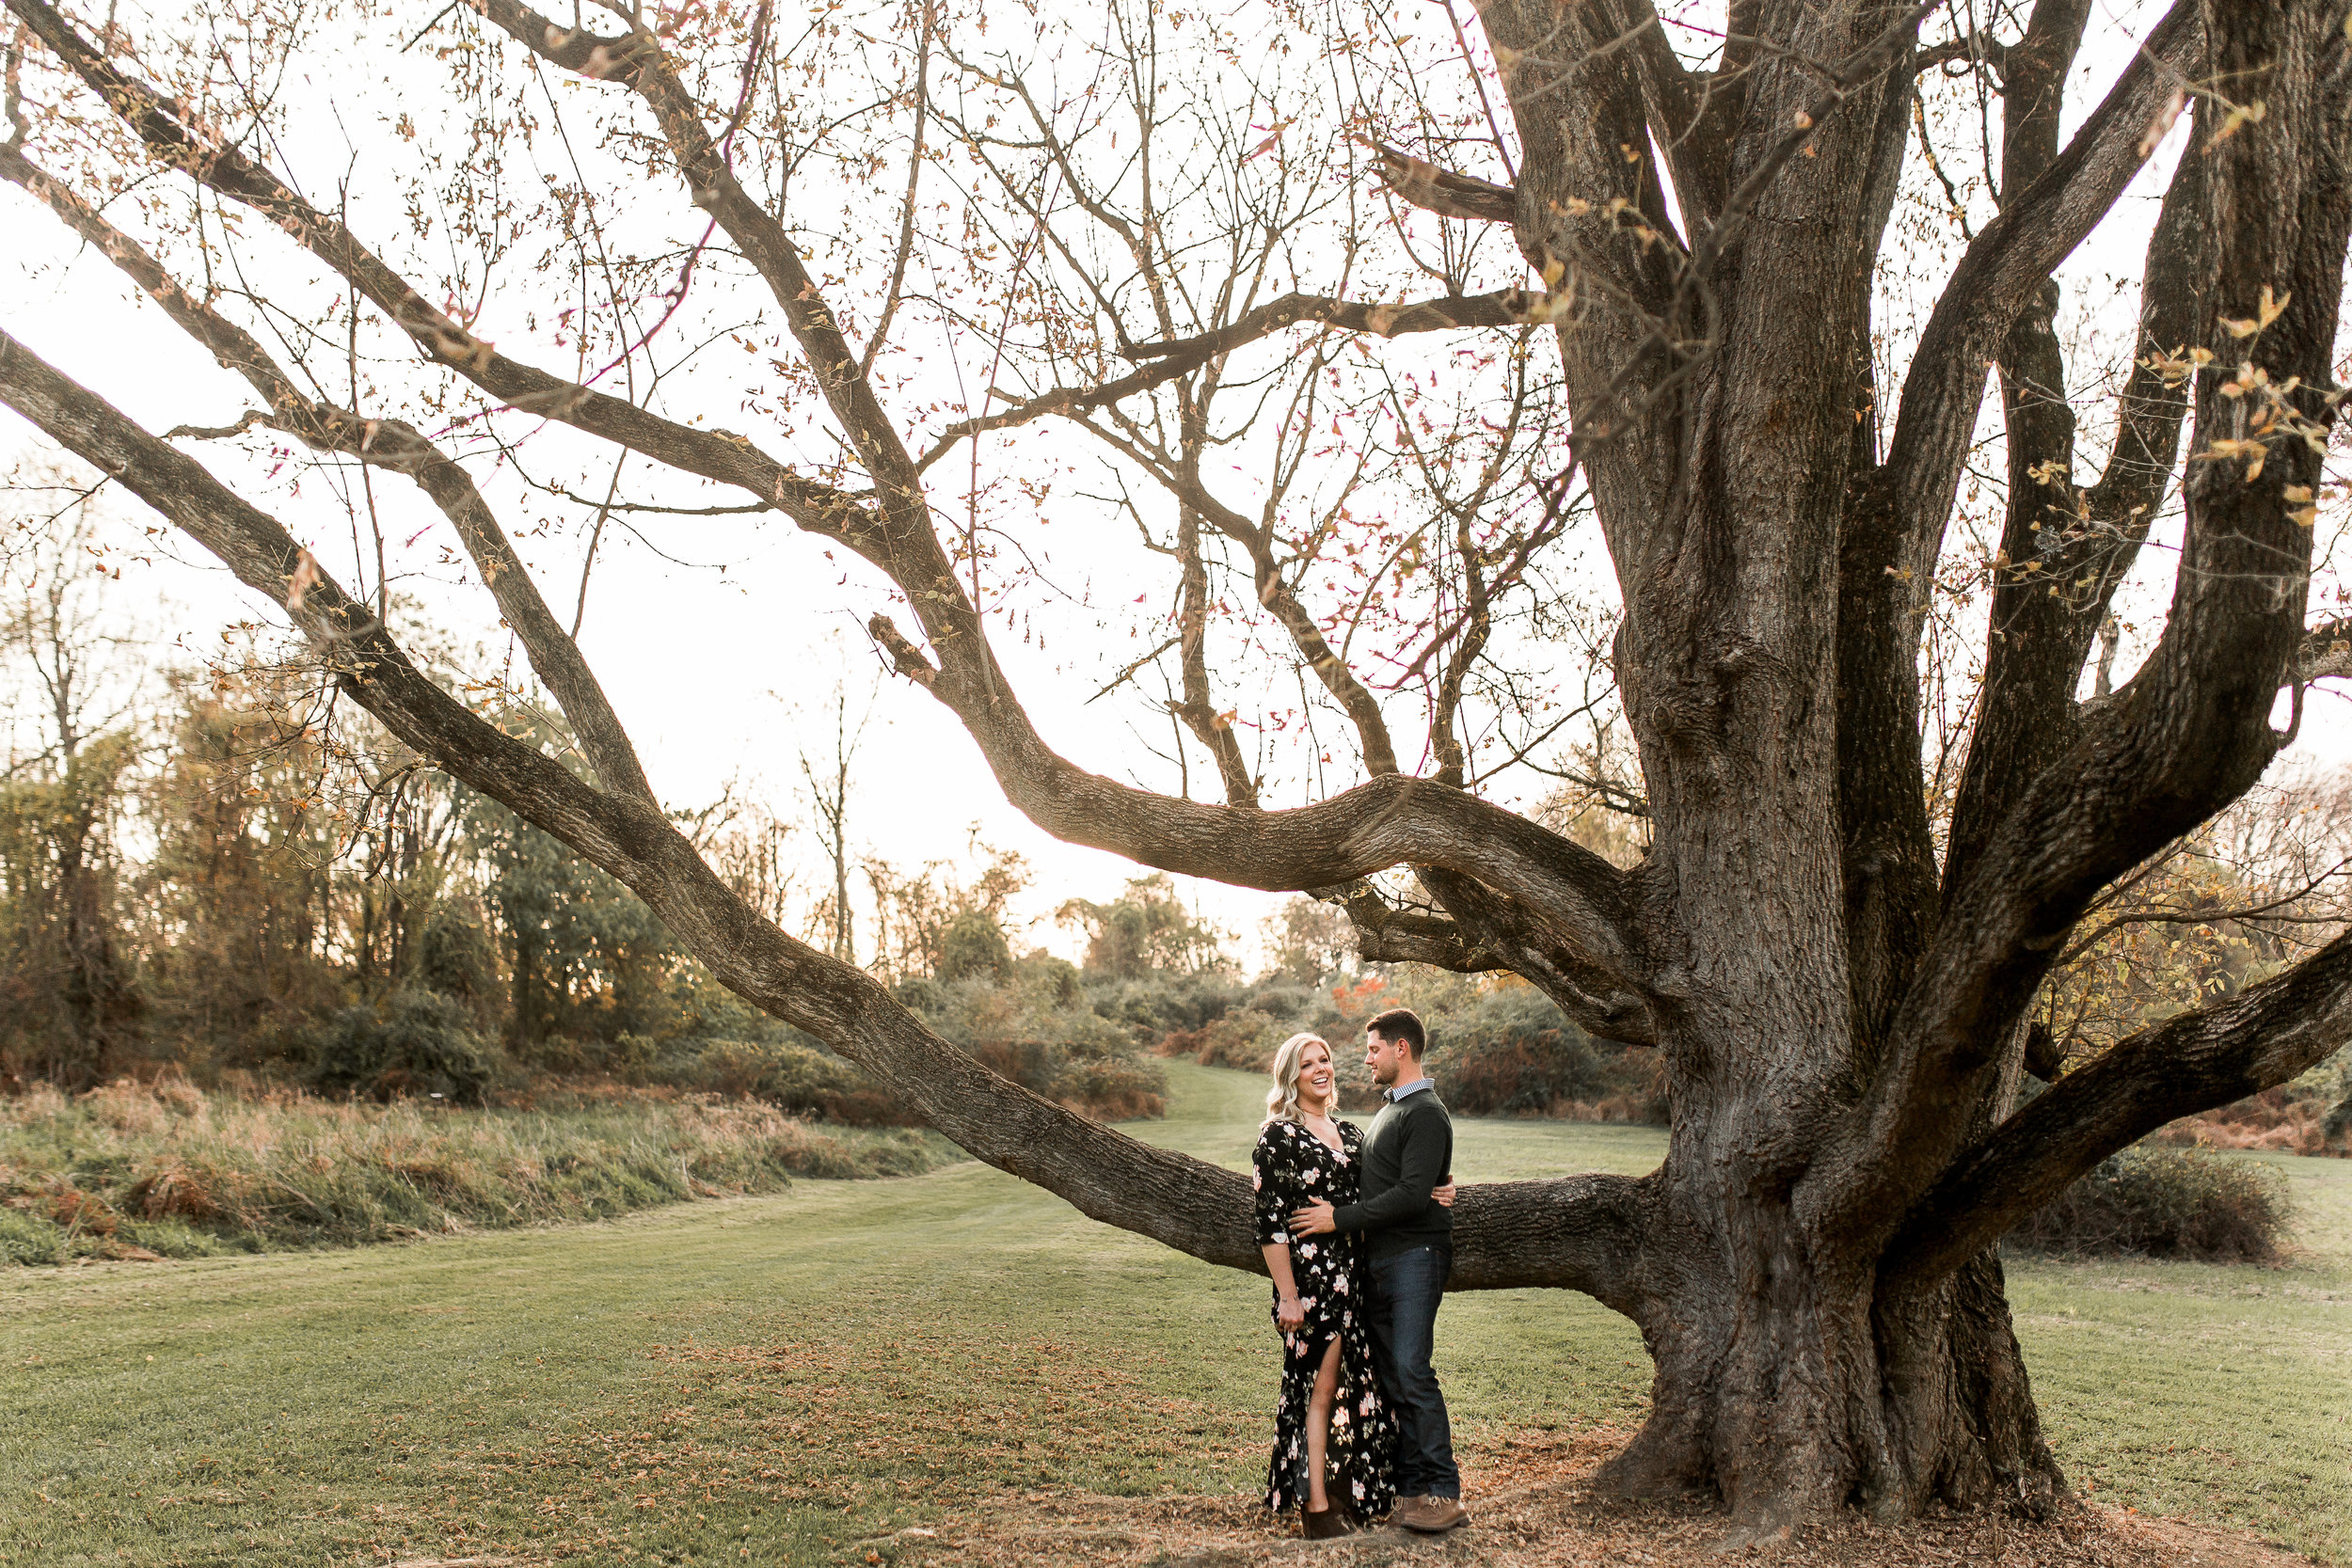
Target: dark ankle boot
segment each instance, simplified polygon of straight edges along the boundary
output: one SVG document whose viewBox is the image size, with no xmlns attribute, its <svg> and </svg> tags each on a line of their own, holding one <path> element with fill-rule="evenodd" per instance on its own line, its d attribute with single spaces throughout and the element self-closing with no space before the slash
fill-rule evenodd
<svg viewBox="0 0 2352 1568">
<path fill-rule="evenodd" d="M 1335 1506 L 1315 1510 L 1302 1505 L 1301 1513 L 1306 1539 L 1314 1540 L 1331 1539 L 1353 1533 L 1353 1528 L 1344 1511 Z"/>
</svg>

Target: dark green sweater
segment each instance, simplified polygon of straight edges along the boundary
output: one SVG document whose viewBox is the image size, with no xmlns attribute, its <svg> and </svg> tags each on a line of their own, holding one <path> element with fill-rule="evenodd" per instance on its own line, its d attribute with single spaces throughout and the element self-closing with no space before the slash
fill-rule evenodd
<svg viewBox="0 0 2352 1568">
<path fill-rule="evenodd" d="M 1333 1222 L 1340 1232 L 1365 1232 L 1368 1254 L 1375 1259 L 1397 1255 L 1418 1245 L 1451 1245 L 1451 1211 L 1434 1201 L 1431 1195 L 1451 1169 L 1453 1139 L 1450 1117 L 1433 1087 L 1383 1105 L 1371 1125 L 1365 1148 L 1359 1202 L 1336 1208 Z"/>
</svg>

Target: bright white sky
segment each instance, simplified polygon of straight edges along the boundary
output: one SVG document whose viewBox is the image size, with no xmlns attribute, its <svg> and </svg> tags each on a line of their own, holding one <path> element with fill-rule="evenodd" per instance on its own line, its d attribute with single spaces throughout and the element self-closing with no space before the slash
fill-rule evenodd
<svg viewBox="0 0 2352 1568">
<path fill-rule="evenodd" d="M 873 574 L 843 568 L 780 517 L 640 520 L 663 551 L 685 562 L 727 563 L 725 573 L 677 566 L 628 534 L 608 535 L 590 590 L 581 641 L 666 800 L 683 806 L 706 802 L 735 780 L 797 815 L 798 746 L 820 749 L 819 711 L 836 680 L 862 693 L 874 668 L 861 625 L 885 599 Z M 1087 699 L 1146 648 L 1144 615 L 1164 612 L 1168 585 L 1157 563 L 1133 547 L 1133 525 L 1078 499 L 1094 457 L 1080 437 L 1041 427 L 1022 444 L 1026 463 L 1082 470 L 1025 539 L 1068 600 L 1037 614 L 1043 648 L 1000 633 L 996 646 L 1046 739 L 1086 768 L 1167 790 L 1176 783 L 1167 752 L 1168 721 L 1133 694 L 1087 706 Z M 103 258 L 70 253 L 52 216 L 12 186 L 0 187 L 0 325 L 152 428 L 230 422 L 252 396 L 131 292 Z M 1053 842 L 1006 804 L 971 742 L 943 708 L 904 682 L 883 678 L 859 757 L 852 836 L 867 849 L 905 865 L 962 854 L 972 834 L 1027 855 L 1037 879 L 1025 907 L 1035 940 L 1072 953 L 1074 940 L 1046 918 L 1065 896 L 1109 897 L 1136 868 L 1114 857 Z M 111 593 L 140 617 L 169 615 L 193 656 L 216 647 L 222 624 L 273 614 L 186 546 L 127 566 Z M 2133 276 L 2182 128 L 2125 203 L 2069 270 L 2068 309 L 2112 340 L 2137 310 L 2137 285 L 2118 295 L 2108 278 Z M 447 531 L 394 481 L 376 487 L 390 515 L 394 570 L 444 625 L 488 635 L 485 595 L 461 590 L 442 562 Z M 262 500 L 348 585 L 352 578 L 348 516 L 329 486 L 314 480 L 296 497 L 281 486 Z M 2074 105 L 2079 119 L 2160 8 L 2125 0 L 2101 6 L 2082 70 L 2094 86 Z M 320 147 L 284 150 L 312 193 L 405 149 L 357 148 L 322 131 Z M 567 620 L 578 586 L 580 538 L 518 539 L 548 599 Z M 2300 752 L 2335 762 L 2352 755 L 2352 711 L 2335 691 L 2312 695 Z M 1205 885 L 1190 890 L 1204 911 L 1249 940 L 1277 898 Z M 2126 603 L 2144 649 L 2169 591 L 2169 555 L 2151 549 Z M 1549 782 L 1525 770 L 1497 780 L 1491 792 L 1507 805 L 1530 804 Z M 706 404 L 710 423 L 758 432 L 722 387 Z M 693 219 L 672 182 L 647 195 L 671 228 Z M 29 431 L 0 412 L 0 450 L 33 451 Z M 1308 785 L 1295 766 L 1267 803 L 1300 804 Z M 239 473 L 241 461 L 217 444 L 191 448 L 224 474 Z M 1193 792 L 1215 795 L 1214 772 L 1194 750 Z M 1417 713 L 1398 709 L 1399 744 L 1417 750 Z M 150 520 L 132 502 L 120 509 L 132 537 Z M 697 407 L 692 388 L 671 397 L 670 411 Z M 819 880 L 812 843 L 806 881 Z M 1148 588 L 1150 611 L 1132 604 Z M 1890 298 L 1912 287 L 1893 278 Z"/>
</svg>

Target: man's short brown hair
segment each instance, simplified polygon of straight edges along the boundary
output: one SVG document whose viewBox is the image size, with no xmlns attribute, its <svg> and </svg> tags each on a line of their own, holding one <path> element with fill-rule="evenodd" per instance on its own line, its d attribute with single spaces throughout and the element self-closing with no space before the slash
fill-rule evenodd
<svg viewBox="0 0 2352 1568">
<path fill-rule="evenodd" d="M 1417 1062 L 1425 1054 L 1426 1034 L 1422 1020 L 1409 1008 L 1399 1007 L 1387 1010 L 1371 1019 L 1365 1025 L 1367 1032 L 1375 1034 L 1391 1043 L 1404 1043 Z"/>
</svg>

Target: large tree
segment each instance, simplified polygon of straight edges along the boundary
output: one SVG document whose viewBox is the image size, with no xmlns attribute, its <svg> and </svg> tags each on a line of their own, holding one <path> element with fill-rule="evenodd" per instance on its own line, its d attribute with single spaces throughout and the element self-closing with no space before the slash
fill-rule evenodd
<svg viewBox="0 0 2352 1568">
<path fill-rule="evenodd" d="M 1240 1179 L 1066 1114 L 957 1053 L 863 973 L 787 935 L 739 899 L 672 825 L 575 636 L 549 607 L 500 515 L 538 439 L 603 443 L 672 488 L 538 483 L 532 504 L 569 498 L 592 559 L 610 521 L 769 510 L 874 569 L 877 644 L 966 728 L 1009 800 L 1048 832 L 1170 872 L 1329 897 L 1355 920 L 1367 957 L 1524 975 L 1593 1033 L 1661 1053 L 1674 1105 L 1669 1155 L 1657 1172 L 1470 1187 L 1460 1207 L 1454 1287 L 1581 1290 L 1636 1322 L 1656 1362 L 1652 1413 L 1605 1479 L 1637 1496 L 1710 1488 L 1754 1527 L 1857 1503 L 1883 1513 L 2058 1496 L 1993 1248 L 2017 1219 L 2154 1126 L 2292 1077 L 2352 1031 L 2352 940 L 2107 1048 L 2019 1107 L 2027 1011 L 2071 929 L 2102 890 L 2239 798 L 2281 747 L 2278 697 L 2343 659 L 2306 618 L 2352 194 L 2344 0 L 2180 0 L 2088 84 L 2086 0 L 1967 9 L 1872 0 L 1746 0 L 1663 24 L 1646 0 L 1503 0 L 1422 40 L 1387 15 L 1273 8 L 1248 27 L 1143 6 L 1059 20 L 920 3 L 779 17 L 765 3 L 546 16 L 520 0 L 475 0 L 404 17 L 246 0 L 130 25 L 11 0 L 10 122 L 0 168 L 255 391 L 244 420 L 156 436 L 14 339 L 0 339 L 0 398 L 281 603 L 360 703 L 415 748 L 624 881 L 732 989 L 872 1068 L 964 1148 L 1107 1220 L 1217 1263 L 1254 1269 Z M 1011 587 L 1052 578 L 1018 494 L 988 487 L 1024 429 L 1052 420 L 1096 442 L 1122 483 L 1094 513 L 1168 571 L 1167 642 L 1113 681 L 1166 667 L 1175 752 L 1213 762 L 1222 804 L 1115 783 L 1046 744 L 999 655 Z M 386 617 L 384 533 L 348 594 L 274 515 L 246 450 L 286 436 L 351 475 L 352 515 L 381 526 L 371 470 L 405 478 L 437 506 L 577 736 L 593 779 L 500 732 L 412 662 Z M 1603 660 L 1640 761 L 1611 799 L 1646 813 L 1647 851 L 1625 866 L 1496 803 L 1486 780 L 1544 736 L 1530 674 L 1579 635 L 1559 558 L 1593 522 L 1616 598 Z M 2137 329 L 2106 397 L 2068 356 L 2056 276 L 2162 145 L 2178 157 L 2147 243 Z M 1964 479 L 2001 513 L 1964 768 L 1944 788 L 1923 762 L 1922 681 Z M 713 288 L 733 303 L 753 435 L 730 434 L 664 401 L 663 377 L 714 373 L 660 337 Z M 2169 612 L 2135 675 L 2084 699 L 2086 657 L 2159 519 L 2178 519 Z M 1350 770 L 1317 714 L 1350 727 L 1358 783 L 1275 810 L 1244 724 L 1305 732 L 1310 779 Z M 425 122 L 386 110 L 336 172 L 304 163 L 379 75 Z M 1284 714 L 1232 673 L 1271 671 L 1300 692 Z M 644 254 L 615 237 L 657 210 L 674 244 Z M 2078 404 L 2112 433 L 2103 463 L 2077 452 Z M 1390 726 L 1416 703 L 1428 725 L 1417 766 Z"/>
</svg>

